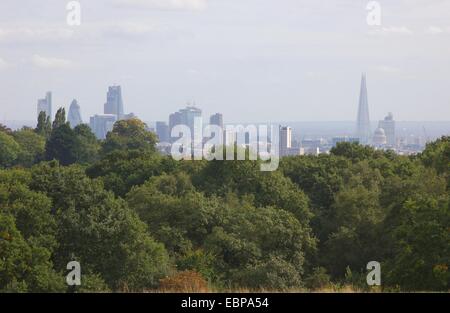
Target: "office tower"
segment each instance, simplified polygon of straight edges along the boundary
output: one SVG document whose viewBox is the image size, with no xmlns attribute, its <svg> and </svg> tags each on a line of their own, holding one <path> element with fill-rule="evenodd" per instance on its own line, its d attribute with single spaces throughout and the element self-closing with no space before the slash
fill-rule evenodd
<svg viewBox="0 0 450 313">
<path fill-rule="evenodd" d="M 52 93 L 47 91 L 46 96 L 44 99 L 38 99 L 37 108 L 37 113 L 38 117 L 41 111 L 45 112 L 48 117 L 50 117 L 50 120 L 52 120 Z"/>
<path fill-rule="evenodd" d="M 112 131 L 114 124 L 117 120 L 117 116 L 113 114 L 104 114 L 102 115 L 94 115 L 94 116 L 90 118 L 90 127 L 98 139 L 105 139 L 108 132 Z"/>
<path fill-rule="evenodd" d="M 80 107 L 76 99 L 74 99 L 71 104 L 69 109 L 68 116 L 68 121 L 71 127 L 74 128 L 80 124 L 82 123 L 82 121 Z"/>
<path fill-rule="evenodd" d="M 187 107 L 176 112 L 170 115 L 169 120 L 169 129 L 170 135 L 174 126 L 181 125 L 185 125 L 190 129 L 192 140 L 194 139 L 194 131 L 196 130 L 202 132 L 202 111 L 194 106 L 187 106 Z M 170 138 L 174 141 L 178 138 Z M 195 124 L 197 120 L 197 125 Z M 197 129 L 195 127 L 193 126 L 197 126 Z"/>
<path fill-rule="evenodd" d="M 379 121 L 379 128 L 381 128 L 384 130 L 387 140 L 387 145 L 394 147 L 396 146 L 395 122 L 395 121 L 392 113 L 389 113 L 384 119 L 384 120 Z"/>
<path fill-rule="evenodd" d="M 371 135 L 370 124 L 369 114 L 368 97 L 367 92 L 366 77 L 364 73 L 362 76 L 359 103 L 357 121 L 357 125 L 356 136 L 361 144 L 369 144 Z"/>
<path fill-rule="evenodd" d="M 382 128 L 377 128 L 374 133 L 373 140 L 373 145 L 378 147 L 386 145 L 387 141 L 387 140 L 384 129 Z"/>
<path fill-rule="evenodd" d="M 197 125 L 200 129 L 201 131 L 202 127 L 202 123 L 201 121 L 202 115 L 202 111 L 194 106 L 188 106 L 184 109 L 181 109 L 180 111 L 183 124 L 189 127 L 191 131 L 192 137 L 194 134 L 194 130 L 195 118 L 199 119 L 200 123 L 201 124 Z"/>
<path fill-rule="evenodd" d="M 107 101 L 104 106 L 104 114 L 111 114 L 116 115 L 118 121 L 124 118 L 124 113 L 123 102 L 122 97 L 121 86 L 112 86 L 108 88 L 107 97 Z"/>
<path fill-rule="evenodd" d="M 156 133 L 159 139 L 159 142 L 169 142 L 169 137 L 170 139 L 169 132 L 169 127 L 166 122 L 161 121 L 157 121 L 156 124 Z"/>
<path fill-rule="evenodd" d="M 280 126 L 279 129 L 279 135 L 280 139 L 279 144 L 279 150 L 280 156 L 287 156 L 289 153 L 289 149 L 293 148 L 292 147 L 292 128 L 288 126 Z"/>
<path fill-rule="evenodd" d="M 211 115 L 210 119 L 210 123 L 211 125 L 215 125 L 221 127 L 223 129 L 224 124 L 223 123 L 223 115 L 219 113 L 215 113 L 217 114 Z"/>
<path fill-rule="evenodd" d="M 182 123 L 182 117 L 180 112 L 175 112 L 169 116 L 169 142 L 173 142 L 178 138 L 174 137 L 172 139 L 172 130 L 175 126 L 183 124 Z"/>
</svg>

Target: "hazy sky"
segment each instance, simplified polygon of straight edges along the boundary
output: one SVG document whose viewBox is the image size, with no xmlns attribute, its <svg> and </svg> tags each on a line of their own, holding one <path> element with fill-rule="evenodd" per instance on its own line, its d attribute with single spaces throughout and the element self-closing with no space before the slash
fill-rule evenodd
<svg viewBox="0 0 450 313">
<path fill-rule="evenodd" d="M 73 98 L 78 99 L 85 122 L 93 114 L 102 112 L 108 85 L 121 84 L 126 112 L 133 112 L 146 121 L 165 120 L 169 113 L 177 110 L 193 99 L 206 115 L 222 111 L 226 122 L 250 121 L 354 120 L 356 116 L 361 71 L 367 72 L 371 120 L 379 120 L 391 110 L 397 120 L 450 120 L 450 0 L 381 0 L 382 26 L 368 26 L 365 0 L 81 0 L 82 25 L 75 28 L 66 24 L 66 0 L 0 0 L 0 119 L 35 120 L 36 102 L 48 89 L 53 92 L 54 106 L 68 106 Z"/>
</svg>

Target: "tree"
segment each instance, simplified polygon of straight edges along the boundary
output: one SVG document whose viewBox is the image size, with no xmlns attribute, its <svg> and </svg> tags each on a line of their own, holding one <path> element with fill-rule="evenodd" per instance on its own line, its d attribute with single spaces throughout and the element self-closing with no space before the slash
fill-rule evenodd
<svg viewBox="0 0 450 313">
<path fill-rule="evenodd" d="M 56 237 L 59 244 L 55 252 L 55 265 L 60 269 L 73 258 L 80 262 L 87 273 L 97 273 L 101 276 L 111 289 L 118 290 L 125 288 L 136 291 L 146 288 L 155 288 L 158 284 L 159 279 L 167 273 L 169 266 L 169 258 L 163 245 L 155 241 L 147 232 L 147 227 L 127 205 L 123 200 L 115 198 L 113 194 L 104 190 L 100 181 L 88 178 L 81 167 L 77 166 L 61 167 L 57 162 L 41 163 L 32 169 L 32 181 L 30 185 L 33 190 L 43 193 L 52 199 L 52 210 L 55 214 L 58 231 Z"/>
<path fill-rule="evenodd" d="M 215 261 L 211 262 L 213 269 L 213 273 L 209 270 L 208 276 L 228 284 L 252 287 L 290 286 L 300 286 L 300 278 L 303 274 L 305 253 L 315 245 L 315 241 L 311 237 L 308 228 L 299 222 L 293 214 L 278 208 L 257 208 L 252 205 L 252 201 L 230 194 L 228 198 L 206 197 L 195 189 L 186 174 L 178 173 L 174 176 L 165 175 L 153 177 L 142 186 L 134 187 L 127 196 L 127 202 L 149 226 L 150 231 L 160 240 L 165 243 L 172 255 L 184 259 L 191 254 L 190 247 L 199 247 L 207 254 L 215 255 Z M 262 273 L 264 268 L 269 268 L 274 271 L 266 274 L 273 278 L 273 284 L 268 282 L 264 284 L 264 280 L 252 281 L 252 275 L 241 275 L 242 271 L 248 270 L 250 274 L 255 263 L 263 267 L 257 267 L 258 273 Z M 289 270 L 297 273 L 285 279 L 286 274 L 281 268 L 288 263 Z"/>
<path fill-rule="evenodd" d="M 12 134 L 12 130 L 8 127 L 0 123 L 0 132 L 2 132 L 10 135 Z"/>
<path fill-rule="evenodd" d="M 9 175 L 0 174 L 0 219 L 0 290 L 7 291 L 48 292 L 65 291 L 65 286 L 62 273 L 55 271 L 51 257 L 54 249 L 57 245 L 55 237 L 56 223 L 50 211 L 51 202 L 45 195 L 31 191 L 24 183 L 29 182 L 29 178 L 25 177 L 22 171 L 15 171 Z"/>
<path fill-rule="evenodd" d="M 40 135 L 46 138 L 50 135 L 52 126 L 50 121 L 50 117 L 45 115 L 47 114 L 43 111 L 41 111 L 38 116 L 37 128 L 36 126 L 35 131 L 35 132 Z"/>
<path fill-rule="evenodd" d="M 63 108 L 59 108 L 55 116 L 55 118 L 52 125 L 52 129 L 54 130 L 60 127 L 61 126 L 66 124 L 66 120 L 65 109 Z"/>
<path fill-rule="evenodd" d="M 157 142 L 157 138 L 155 134 L 146 130 L 147 125 L 137 118 L 126 120 L 121 120 L 115 123 L 112 131 L 108 133 L 102 148 L 102 154 L 104 155 L 115 150 L 135 150 L 133 149 L 149 151 L 155 151 L 155 146 Z"/>
<path fill-rule="evenodd" d="M 36 162 L 43 159 L 45 151 L 45 138 L 42 136 L 37 134 L 31 129 L 21 129 L 23 130 L 13 132 L 13 136 L 16 142 L 20 145 L 21 149 L 17 159 L 17 163 L 23 166 L 27 167 L 31 166 Z"/>
<path fill-rule="evenodd" d="M 78 139 L 73 131 L 68 124 L 64 124 L 59 127 L 53 130 L 49 139 L 46 144 L 45 149 L 45 154 L 46 160 L 57 160 L 63 165 L 69 165 L 75 163 L 77 160 L 77 152 L 79 143 Z"/>
<path fill-rule="evenodd" d="M 86 164 L 91 164 L 98 160 L 100 148 L 100 143 L 92 132 L 89 126 L 85 124 L 80 124 L 74 128 L 75 135 L 78 139 L 78 145 L 75 150 L 76 150 L 76 155 L 77 163 Z"/>
<path fill-rule="evenodd" d="M 438 173 L 443 175 L 447 180 L 447 187 L 450 191 L 450 136 L 444 136 L 434 142 L 427 144 L 426 148 L 420 156 L 420 158 L 425 165 L 429 167 L 433 167 Z"/>
<path fill-rule="evenodd" d="M 20 146 L 14 139 L 14 137 L 4 132 L 0 132 L 0 167 L 9 167 L 14 165 L 21 152 Z"/>
</svg>

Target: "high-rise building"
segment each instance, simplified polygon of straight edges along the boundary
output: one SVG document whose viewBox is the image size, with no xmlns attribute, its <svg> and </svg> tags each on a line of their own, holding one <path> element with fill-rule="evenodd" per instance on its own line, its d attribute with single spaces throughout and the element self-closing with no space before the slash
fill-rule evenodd
<svg viewBox="0 0 450 313">
<path fill-rule="evenodd" d="M 169 120 L 169 129 L 170 135 L 173 128 L 177 125 L 183 125 L 187 126 L 190 130 L 192 139 L 194 139 L 194 131 L 202 131 L 202 111 L 194 106 L 187 106 L 187 107 L 178 111 L 170 115 Z M 171 138 L 173 142 L 176 138 Z"/>
<path fill-rule="evenodd" d="M 189 127 L 193 136 L 194 132 L 194 127 L 196 119 L 201 123 L 198 126 L 201 131 L 202 127 L 202 120 L 201 122 L 202 116 L 202 111 L 194 106 L 188 106 L 185 108 L 180 110 L 180 111 L 182 118 L 183 124 Z"/>
<path fill-rule="evenodd" d="M 107 101 L 104 106 L 104 114 L 111 114 L 116 115 L 118 121 L 124 118 L 124 112 L 123 101 L 122 97 L 121 86 L 110 86 L 107 93 Z"/>
<path fill-rule="evenodd" d="M 280 156 L 285 156 L 289 155 L 289 151 L 292 147 L 292 128 L 288 126 L 280 126 L 279 129 L 279 139 L 280 137 L 279 146 L 279 152 Z"/>
<path fill-rule="evenodd" d="M 395 121 L 393 117 L 393 114 L 390 112 L 384 119 L 384 120 L 379 121 L 379 128 L 381 128 L 384 130 L 386 137 L 388 146 L 394 147 L 396 146 Z"/>
<path fill-rule="evenodd" d="M 364 73 L 362 76 L 361 83 L 359 103 L 357 119 L 356 136 L 361 144 L 370 144 L 371 134 L 369 113 L 368 99 L 366 79 L 366 75 Z"/>
<path fill-rule="evenodd" d="M 47 91 L 46 96 L 44 99 L 38 99 L 37 106 L 37 114 L 39 117 L 40 112 L 45 112 L 48 117 L 50 117 L 50 120 L 52 120 L 52 93 Z"/>
<path fill-rule="evenodd" d="M 158 137 L 160 142 L 169 142 L 170 137 L 169 132 L 169 127 L 166 122 L 161 121 L 157 121 L 156 124 L 156 133 Z"/>
<path fill-rule="evenodd" d="M 211 125 L 215 125 L 221 127 L 223 129 L 224 126 L 223 121 L 223 115 L 221 113 L 217 113 L 213 115 L 211 115 L 210 119 L 210 123 Z"/>
<path fill-rule="evenodd" d="M 169 142 L 172 142 L 176 140 L 176 138 L 172 138 L 171 136 L 172 130 L 175 126 L 183 124 L 182 123 L 182 116 L 180 112 L 175 112 L 169 116 Z"/>
<path fill-rule="evenodd" d="M 82 123 L 82 121 L 80 107 L 76 99 L 74 99 L 71 104 L 69 109 L 68 116 L 68 121 L 71 127 L 74 128 L 80 124 Z"/>
<path fill-rule="evenodd" d="M 102 115 L 94 115 L 94 116 L 90 118 L 90 127 L 98 139 L 105 139 L 108 132 L 112 131 L 114 124 L 117 120 L 117 116 L 113 114 L 104 114 Z"/>
</svg>

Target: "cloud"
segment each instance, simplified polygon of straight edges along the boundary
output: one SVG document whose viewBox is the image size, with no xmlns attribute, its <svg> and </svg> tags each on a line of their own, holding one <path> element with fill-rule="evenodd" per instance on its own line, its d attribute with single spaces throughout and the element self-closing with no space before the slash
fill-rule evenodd
<svg viewBox="0 0 450 313">
<path fill-rule="evenodd" d="M 412 35 L 414 32 L 407 27 L 405 26 L 391 26 L 389 27 L 384 27 L 369 31 L 369 34 L 374 35 Z"/>
<path fill-rule="evenodd" d="M 4 60 L 5 59 L 0 58 L 0 70 L 2 70 L 8 68 L 10 66 L 9 63 Z"/>
<path fill-rule="evenodd" d="M 442 28 L 434 26 L 429 26 L 427 30 L 427 33 L 432 34 L 440 34 L 444 32 L 444 30 Z"/>
<path fill-rule="evenodd" d="M 204 10 L 207 5 L 207 0 L 116 0 L 115 3 L 122 7 L 127 7 L 139 9 L 149 9 L 172 10 Z"/>
<path fill-rule="evenodd" d="M 74 64 L 70 60 L 58 58 L 45 57 L 38 55 L 33 55 L 32 60 L 32 64 L 35 66 L 39 68 L 46 69 L 70 69 L 74 67 Z"/>
<path fill-rule="evenodd" d="M 429 26 L 426 31 L 427 34 L 436 35 L 445 34 L 449 34 L 450 32 L 450 27 L 442 28 L 444 27 L 433 26 Z"/>
<path fill-rule="evenodd" d="M 374 71 L 391 74 L 396 74 L 401 72 L 402 71 L 398 68 L 386 65 L 380 65 L 372 68 Z"/>
<path fill-rule="evenodd" d="M 156 33 L 161 30 L 157 26 L 146 23 L 140 23 L 135 22 L 131 23 L 123 23 L 103 26 L 101 33 L 107 36 L 111 35 L 119 37 L 130 38 L 135 38 L 145 36 L 151 34 Z"/>
<path fill-rule="evenodd" d="M 405 26 L 398 27 L 394 26 L 390 26 L 392 27 L 384 27 L 382 28 L 382 32 L 386 33 L 395 34 L 404 34 L 408 35 L 413 34 L 413 31 L 412 31 L 408 28 Z"/>
<path fill-rule="evenodd" d="M 72 38 L 73 34 L 73 30 L 67 28 L 53 27 L 45 27 L 33 26 L 35 27 L 7 28 L 0 28 L 0 42 L 13 42 L 28 43 L 32 42 L 37 43 L 44 41 L 49 42 L 56 42 L 60 40 Z"/>
</svg>

